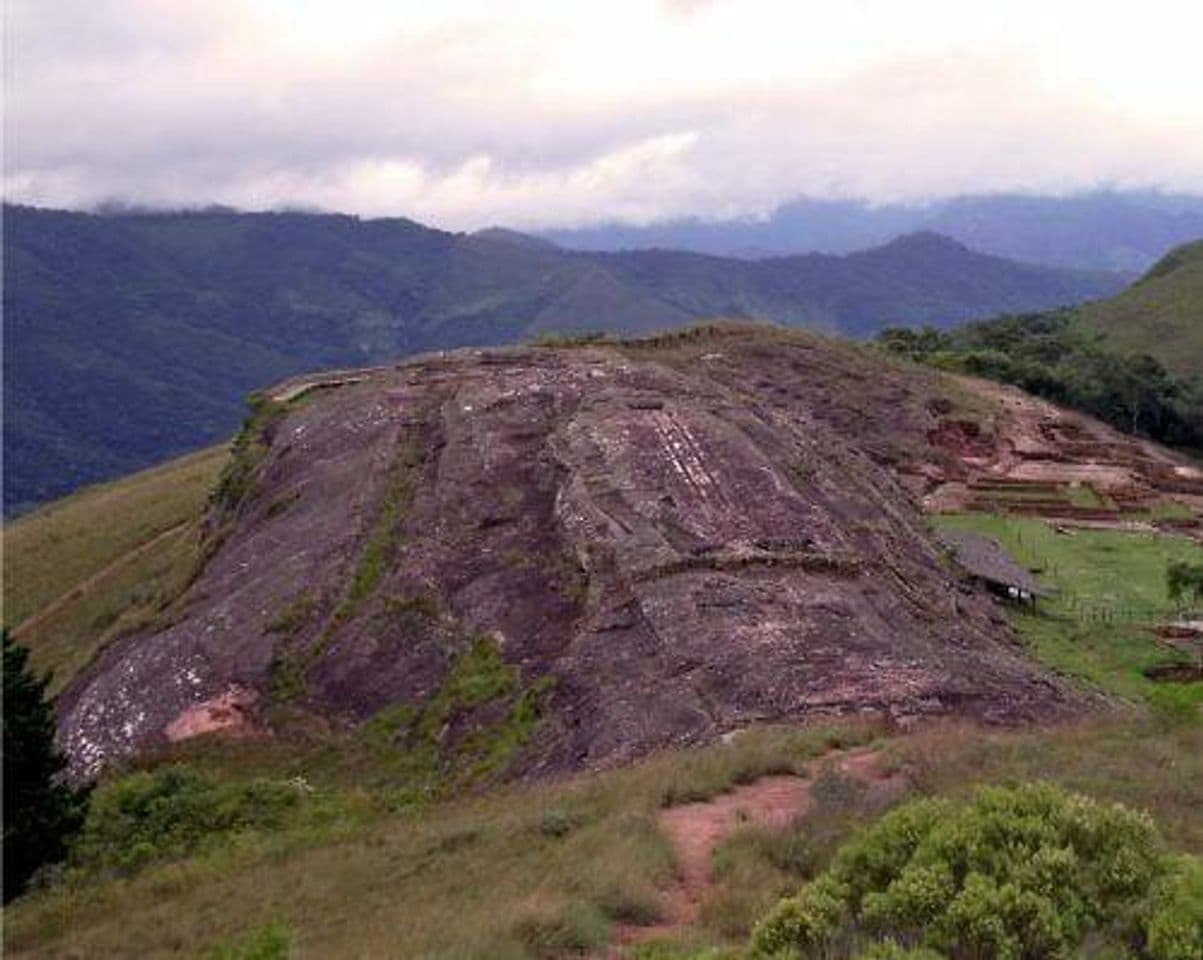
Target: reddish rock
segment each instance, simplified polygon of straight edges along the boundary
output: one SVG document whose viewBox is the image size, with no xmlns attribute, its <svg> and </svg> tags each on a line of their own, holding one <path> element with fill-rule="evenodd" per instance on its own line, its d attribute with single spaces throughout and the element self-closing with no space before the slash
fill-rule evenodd
<svg viewBox="0 0 1203 960">
<path fill-rule="evenodd" d="M 681 337 L 622 347 L 469 351 L 426 357 L 311 396 L 269 428 L 267 455 L 242 502 L 212 515 L 209 529 L 227 531 L 170 626 L 114 643 L 61 700 L 61 732 L 77 776 L 163 739 L 236 688 L 267 696 L 275 661 L 305 662 L 299 704 L 333 719 L 354 724 L 397 702 L 419 703 L 437 688 L 465 635 L 489 633 L 526 680 L 556 677 L 541 730 L 521 761 L 528 772 L 614 764 L 672 744 L 705 742 L 751 721 L 873 712 L 896 717 L 952 712 L 1004 723 L 1066 714 L 1079 705 L 1074 693 L 1027 660 L 988 598 L 960 584 L 899 477 L 940 459 L 927 438 L 939 435 L 931 397 L 942 388 L 929 372 L 896 369 L 864 350 L 801 336 L 745 332 Z M 367 594 L 347 603 L 362 558 L 390 515 L 386 502 L 396 505 L 396 525 Z"/>
</svg>

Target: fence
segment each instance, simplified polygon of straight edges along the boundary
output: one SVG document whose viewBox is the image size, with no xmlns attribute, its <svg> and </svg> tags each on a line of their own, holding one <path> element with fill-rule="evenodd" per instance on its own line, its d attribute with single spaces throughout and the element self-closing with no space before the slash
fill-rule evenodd
<svg viewBox="0 0 1203 960">
<path fill-rule="evenodd" d="M 1093 623 L 1126 623 L 1171 624 L 1175 622 L 1203 622 L 1203 609 L 1165 605 L 1113 604 L 1092 601 L 1080 602 L 1072 596 L 1062 596 L 1064 613 L 1082 622 Z"/>
</svg>

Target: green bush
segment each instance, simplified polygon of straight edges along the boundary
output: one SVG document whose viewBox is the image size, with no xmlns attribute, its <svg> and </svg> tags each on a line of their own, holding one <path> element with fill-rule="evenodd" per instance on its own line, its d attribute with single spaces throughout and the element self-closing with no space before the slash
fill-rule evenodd
<svg viewBox="0 0 1203 960">
<path fill-rule="evenodd" d="M 1183 857 L 1175 861 L 1155 891 L 1145 923 L 1145 935 L 1147 951 L 1152 960 L 1203 960 L 1203 860 L 1192 857 Z"/>
<path fill-rule="evenodd" d="M 133 872 L 152 860 L 186 854 L 212 836 L 242 829 L 278 827 L 287 812 L 300 802 L 300 793 L 289 784 L 264 780 L 234 783 L 218 783 L 185 766 L 173 765 L 127 776 L 97 789 L 83 832 L 71 858 L 76 866 L 85 869 L 114 869 L 120 872 Z"/>
<path fill-rule="evenodd" d="M 271 923 L 254 931 L 245 937 L 232 943 L 216 945 L 204 953 L 204 960 L 285 960 L 289 956 L 292 938 L 286 928 L 276 923 Z"/>
<path fill-rule="evenodd" d="M 540 954 L 583 953 L 603 947 L 609 940 L 609 921 L 596 905 L 575 899 L 555 904 L 534 904 L 515 922 L 514 932 L 519 940 Z"/>
<path fill-rule="evenodd" d="M 921 947 L 906 947 L 893 940 L 886 940 L 871 946 L 857 956 L 857 960 L 942 960 L 939 954 L 929 948 Z"/>
<path fill-rule="evenodd" d="M 847 955 L 846 946 L 867 937 L 980 960 L 1023 960 L 1069 956 L 1085 943 L 1147 943 L 1147 955 L 1155 960 L 1201 960 L 1199 931 L 1203 928 L 1203 875 L 1195 861 L 1173 862 L 1162 853 L 1150 818 L 1117 805 L 1105 805 L 1042 783 L 1012 788 L 981 788 L 970 801 L 958 805 L 942 799 L 920 799 L 896 809 L 841 847 L 829 868 L 794 896 L 783 901 L 754 929 L 753 948 L 763 956 L 799 949 Z M 898 946 L 880 946 L 881 957 L 894 957 Z"/>
</svg>

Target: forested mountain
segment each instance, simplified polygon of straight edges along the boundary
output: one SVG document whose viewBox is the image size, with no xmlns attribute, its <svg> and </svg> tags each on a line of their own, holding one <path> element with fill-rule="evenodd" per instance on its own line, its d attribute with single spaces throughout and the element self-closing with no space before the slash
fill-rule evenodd
<svg viewBox="0 0 1203 960">
<path fill-rule="evenodd" d="M 978 250 L 1022 261 L 1085 269 L 1106 269 L 1138 273 L 1148 268 L 1169 247 L 1203 235 L 1203 197 L 1150 192 L 1101 190 L 1062 197 L 1005 194 L 958 197 L 926 204 L 885 204 L 801 198 L 782 205 L 766 217 L 720 220 L 688 218 L 637 226 L 614 223 L 547 231 L 542 235 L 568 248 L 594 251 L 669 247 L 721 255 L 752 257 L 810 251 L 840 253 L 871 246 L 909 232 L 932 229 Z"/>
<path fill-rule="evenodd" d="M 469 236 L 434 230 L 404 219 L 368 220 L 336 215 L 210 212 L 95 214 L 7 207 L 4 220 L 5 509 L 12 510 L 227 436 L 236 428 L 246 392 L 294 373 L 334 366 L 371 363 L 432 349 L 513 342 L 546 332 L 600 329 L 638 333 L 716 315 L 760 318 L 862 335 L 902 321 L 946 325 L 1003 311 L 1042 309 L 1113 293 L 1121 285 L 1117 275 L 1049 270 L 985 256 L 932 233 L 905 237 L 879 249 L 838 257 L 816 255 L 747 261 L 668 251 L 580 255 L 504 230 Z"/>
</svg>

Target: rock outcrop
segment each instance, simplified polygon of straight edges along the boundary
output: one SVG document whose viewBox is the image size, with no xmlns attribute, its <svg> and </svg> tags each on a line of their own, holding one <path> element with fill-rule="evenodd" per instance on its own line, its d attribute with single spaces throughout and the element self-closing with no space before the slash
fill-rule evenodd
<svg viewBox="0 0 1203 960">
<path fill-rule="evenodd" d="M 955 386 L 932 373 L 890 365 L 867 349 L 774 331 L 718 328 L 629 343 L 465 351 L 426 357 L 307 393 L 288 386 L 264 404 L 242 440 L 208 522 L 209 559 L 164 625 L 115 643 L 61 700 L 61 733 L 77 776 L 184 731 L 222 726 L 190 721 L 235 703 L 239 731 L 268 722 L 263 705 L 282 701 L 351 726 L 401 704 L 418 708 L 446 687 L 448 671 L 473 643 L 487 642 L 538 701 L 540 718 L 518 761 L 531 772 L 615 764 L 664 746 L 705 741 L 757 720 L 869 713 L 900 717 L 953 712 L 1002 723 L 1061 715 L 1076 708 L 1075 695 L 1027 659 L 992 602 L 958 579 L 898 474 L 947 454 L 927 440 L 957 398 Z M 487 721 L 488 700 L 468 696 L 438 735 L 456 737 Z"/>
</svg>

